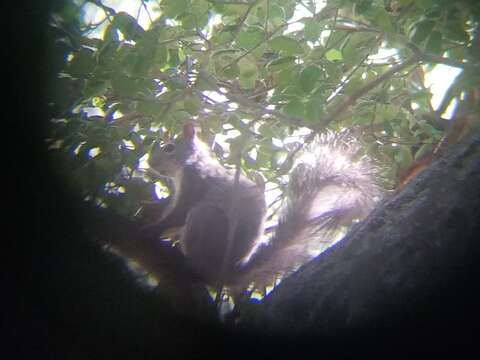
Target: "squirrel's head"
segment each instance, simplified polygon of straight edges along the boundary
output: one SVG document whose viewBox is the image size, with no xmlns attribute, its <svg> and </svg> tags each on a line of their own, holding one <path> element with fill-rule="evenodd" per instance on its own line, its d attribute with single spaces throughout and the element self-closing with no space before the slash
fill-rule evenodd
<svg viewBox="0 0 480 360">
<path fill-rule="evenodd" d="M 184 167 L 188 163 L 188 159 L 195 153 L 197 138 L 195 127 L 193 123 L 184 124 L 182 136 L 166 142 L 162 145 L 157 143 L 152 149 L 148 162 L 151 168 L 163 175 L 171 177 L 175 177 Z"/>
</svg>

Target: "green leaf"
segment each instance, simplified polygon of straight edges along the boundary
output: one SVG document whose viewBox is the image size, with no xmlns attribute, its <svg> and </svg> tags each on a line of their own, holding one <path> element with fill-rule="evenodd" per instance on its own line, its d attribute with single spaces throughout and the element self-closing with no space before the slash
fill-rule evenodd
<svg viewBox="0 0 480 360">
<path fill-rule="evenodd" d="M 445 36 L 447 38 L 454 41 L 461 42 L 463 43 L 468 42 L 469 38 L 468 34 L 466 33 L 465 29 L 461 20 L 457 20 L 459 21 L 448 21 L 444 29 L 442 29 Z"/>
<path fill-rule="evenodd" d="M 195 95 L 194 95 L 187 97 L 184 101 L 184 107 L 187 112 L 192 115 L 197 115 L 199 110 L 201 106 L 201 102 L 199 98 Z"/>
<path fill-rule="evenodd" d="M 92 161 L 93 169 L 94 181 L 98 184 L 106 182 L 111 178 L 116 171 L 116 167 L 114 163 L 110 159 L 104 158 L 94 158 Z"/>
<path fill-rule="evenodd" d="M 290 97 L 289 96 L 285 96 L 281 90 L 282 88 L 279 86 L 285 86 L 289 83 L 287 82 L 285 83 L 280 85 L 280 80 L 278 80 L 275 78 L 274 77 L 274 82 L 276 85 L 278 81 L 279 85 L 275 90 L 274 90 L 270 99 L 270 102 L 273 103 L 277 103 L 290 99 Z"/>
<path fill-rule="evenodd" d="M 325 116 L 326 115 L 325 104 L 324 100 L 318 96 L 317 96 L 305 104 L 305 120 L 306 120 L 310 123 L 314 124 L 318 124 Z"/>
<path fill-rule="evenodd" d="M 69 69 L 70 74 L 74 77 L 84 78 L 90 73 L 94 70 L 96 63 L 94 56 L 94 52 L 89 49 L 83 48 L 76 52 L 69 64 Z"/>
<path fill-rule="evenodd" d="M 467 48 L 465 47 L 454 47 L 447 50 L 447 57 L 459 60 L 463 60 L 467 55 Z"/>
<path fill-rule="evenodd" d="M 293 17 L 298 1 L 292 0 L 283 0 L 277 2 L 282 4 L 282 7 L 285 13 L 285 19 L 287 20 Z"/>
<path fill-rule="evenodd" d="M 211 73 L 207 73 L 206 71 L 201 70 L 200 73 L 201 75 L 197 80 L 196 86 L 198 90 L 202 91 L 209 90 L 216 90 L 216 79 Z"/>
<path fill-rule="evenodd" d="M 209 19 L 209 11 L 210 3 L 205 0 L 192 0 L 191 2 L 190 13 L 193 19 L 193 26 L 190 28 L 196 28 L 201 29 L 205 27 L 208 23 Z M 184 25 L 183 20 L 182 21 L 182 25 Z"/>
<path fill-rule="evenodd" d="M 217 69 L 221 71 L 221 72 L 222 73 L 218 72 L 220 76 L 224 77 L 228 79 L 235 79 L 238 75 L 239 77 L 239 67 L 237 63 L 235 63 L 231 65 L 224 68 Z"/>
<path fill-rule="evenodd" d="M 165 81 L 165 84 L 168 89 L 173 90 L 181 90 L 181 91 L 185 90 L 187 85 L 183 79 L 178 78 L 175 78 Z"/>
<path fill-rule="evenodd" d="M 248 56 L 243 58 L 238 61 L 239 73 L 239 80 L 240 84 L 243 88 L 250 89 L 255 87 L 256 81 L 258 77 L 258 69 L 255 60 L 254 56 Z"/>
<path fill-rule="evenodd" d="M 290 84 L 294 81 L 294 78 L 295 72 L 290 69 L 287 69 L 280 71 L 273 74 L 273 78 L 274 82 L 277 86 L 286 86 Z M 272 101 L 274 101 L 273 97 L 272 96 Z"/>
<path fill-rule="evenodd" d="M 274 133 L 272 129 L 272 126 L 269 124 L 264 123 L 259 127 L 258 132 L 263 136 L 267 138 L 271 138 L 274 137 Z"/>
<path fill-rule="evenodd" d="M 401 168 L 405 169 L 409 168 L 412 164 L 413 163 L 413 159 L 410 147 L 406 146 L 399 146 L 395 154 L 394 158 Z"/>
<path fill-rule="evenodd" d="M 298 98 L 299 96 L 302 92 L 300 85 L 294 82 L 292 82 L 289 86 L 285 87 L 282 91 L 282 94 L 286 96 L 287 100 L 288 99 Z"/>
<path fill-rule="evenodd" d="M 208 1 L 206 0 L 192 0 L 191 7 L 191 9 L 192 13 L 199 14 L 203 14 L 203 13 L 207 14 L 208 12 L 209 6 L 210 6 Z"/>
<path fill-rule="evenodd" d="M 410 39 L 413 43 L 418 44 L 419 44 L 425 40 L 429 35 L 435 25 L 435 22 L 431 20 L 424 20 L 417 22 L 410 33 Z"/>
<path fill-rule="evenodd" d="M 101 80 L 97 79 L 93 78 L 95 79 L 90 79 L 86 81 L 83 90 L 83 95 L 88 98 L 97 95 L 103 95 L 103 94 L 108 87 L 109 83 L 108 81 Z"/>
<path fill-rule="evenodd" d="M 391 136 L 394 136 L 394 130 L 390 121 L 385 119 L 383 121 L 383 128 L 386 133 Z"/>
<path fill-rule="evenodd" d="M 112 86 L 114 91 L 116 95 L 122 97 L 126 97 L 134 95 L 136 92 L 135 80 L 136 79 L 119 74 L 113 78 L 112 81 Z"/>
<path fill-rule="evenodd" d="M 419 7 L 427 10 L 432 8 L 437 2 L 437 0 L 417 0 L 415 3 L 415 5 Z"/>
<path fill-rule="evenodd" d="M 196 29 L 196 28 L 200 29 L 204 27 L 208 22 L 208 13 L 192 13 L 181 17 L 182 28 L 186 30 Z"/>
<path fill-rule="evenodd" d="M 346 95 L 350 95 L 361 88 L 364 84 L 364 82 L 361 78 L 361 76 L 354 76 L 354 77 L 350 79 L 344 87 L 343 90 Z"/>
<path fill-rule="evenodd" d="M 284 9 L 276 4 L 272 3 L 270 3 L 269 18 L 269 20 L 274 27 L 282 26 L 286 22 Z"/>
<path fill-rule="evenodd" d="M 255 47 L 255 48 L 251 53 L 258 59 L 262 58 L 263 54 L 267 53 L 268 47 L 266 43 L 261 43 L 261 44 Z"/>
<path fill-rule="evenodd" d="M 289 68 L 295 65 L 296 56 L 287 56 L 287 57 L 283 57 L 270 61 L 266 66 L 268 70 L 273 72 Z"/>
<path fill-rule="evenodd" d="M 285 114 L 296 118 L 303 118 L 304 114 L 304 104 L 298 99 L 293 99 L 287 104 L 282 109 Z"/>
<path fill-rule="evenodd" d="M 442 55 L 442 35 L 440 32 L 436 31 L 432 31 L 427 40 L 427 42 L 425 46 L 425 50 L 430 53 L 438 55 Z"/>
<path fill-rule="evenodd" d="M 419 124 L 418 124 L 421 128 L 423 132 L 434 138 L 438 140 L 439 139 L 441 138 L 442 133 L 431 125 L 427 123 L 423 122 L 419 122 Z"/>
<path fill-rule="evenodd" d="M 300 84 L 305 92 L 310 92 L 314 88 L 322 73 L 322 71 L 319 67 L 314 65 L 310 65 L 310 66 L 305 67 L 300 74 L 300 78 L 299 80 Z"/>
<path fill-rule="evenodd" d="M 212 42 L 218 45 L 224 44 L 233 40 L 233 36 L 231 31 L 222 30 L 221 32 L 218 32 L 213 35 L 211 39 Z"/>
<path fill-rule="evenodd" d="M 158 101 L 139 101 L 137 104 L 137 111 L 141 112 L 147 116 L 156 116 L 160 114 L 161 114 L 164 109 L 164 105 Z"/>
<path fill-rule="evenodd" d="M 236 51 L 230 50 L 220 51 L 216 53 L 213 57 L 215 72 L 220 76 L 224 76 L 228 78 L 232 78 L 238 76 L 238 65 L 235 61 L 237 56 Z"/>
<path fill-rule="evenodd" d="M 371 45 L 373 39 L 376 37 L 370 33 L 355 33 L 350 36 L 344 46 L 340 48 L 342 52 L 343 60 L 348 66 L 355 66 L 367 53 L 370 54 L 375 51 L 373 50 Z"/>
<path fill-rule="evenodd" d="M 354 110 L 352 116 L 352 123 L 356 125 L 364 125 L 371 124 L 373 117 L 374 119 L 374 114 L 373 110 L 371 106 L 357 106 Z"/>
<path fill-rule="evenodd" d="M 335 49 L 330 49 L 325 55 L 326 59 L 330 61 L 339 61 L 343 59 L 342 53 L 339 50 Z"/>
<path fill-rule="evenodd" d="M 379 28 L 385 32 L 390 33 L 394 31 L 394 27 L 390 15 L 383 8 L 379 8 L 375 10 L 374 22 Z"/>
<path fill-rule="evenodd" d="M 187 120 L 190 120 L 191 118 L 191 114 L 188 113 L 188 112 L 180 110 L 172 112 L 170 112 L 170 115 L 175 123 L 181 123 Z"/>
<path fill-rule="evenodd" d="M 329 81 L 334 83 L 338 81 L 341 78 L 342 74 L 340 67 L 341 64 L 335 63 L 331 63 L 331 62 L 325 64 L 324 69 L 326 77 Z"/>
<path fill-rule="evenodd" d="M 248 50 L 259 44 L 264 38 L 264 32 L 262 28 L 254 26 L 250 26 L 245 30 L 240 31 L 237 37 L 236 42 L 237 46 Z"/>
<path fill-rule="evenodd" d="M 180 54 L 178 49 L 168 49 L 168 65 L 171 67 L 176 67 L 181 63 Z"/>
<path fill-rule="evenodd" d="M 97 96 L 92 98 L 92 105 L 95 107 L 103 108 L 104 107 L 106 102 L 106 98 L 102 96 Z"/>
<path fill-rule="evenodd" d="M 268 44 L 272 50 L 281 52 L 285 56 L 296 54 L 300 54 L 304 52 L 298 41 L 292 38 L 285 36 L 279 36 L 274 38 L 268 42 Z"/>
<path fill-rule="evenodd" d="M 332 45 L 329 46 L 334 46 L 341 47 L 346 39 L 348 39 L 349 35 L 348 31 L 342 30 L 335 30 L 330 33 L 328 40 L 328 43 Z"/>
<path fill-rule="evenodd" d="M 320 36 L 322 28 L 322 24 L 320 24 L 317 20 L 313 19 L 307 19 L 305 22 L 304 30 L 304 34 L 305 40 L 314 42 L 318 40 Z"/>
<path fill-rule="evenodd" d="M 353 9 L 355 14 L 359 14 L 359 15 L 364 13 L 370 9 L 372 5 L 372 1 L 370 0 L 359 0 L 361 1 L 357 1 L 353 2 Z"/>
<path fill-rule="evenodd" d="M 162 11 L 162 14 L 166 16 L 174 19 L 185 13 L 190 7 L 191 6 L 190 1 L 191 0 L 162 0 L 160 7 Z"/>
<path fill-rule="evenodd" d="M 415 161 L 418 161 L 422 160 L 423 157 L 431 151 L 433 147 L 433 143 L 425 143 L 416 151 L 415 156 Z"/>
<path fill-rule="evenodd" d="M 167 63 L 168 59 L 168 50 L 166 46 L 164 45 L 161 45 L 157 46 L 154 59 L 154 63 L 158 65 L 159 67 L 163 67 Z"/>
<path fill-rule="evenodd" d="M 215 2 L 212 3 L 216 4 L 215 9 L 216 10 L 225 15 L 237 17 L 244 15 L 245 11 L 245 6 L 236 4 L 235 3 L 229 4 L 227 2 L 220 4 L 218 4 Z"/>
<path fill-rule="evenodd" d="M 115 17 L 113 21 L 113 25 L 124 35 L 125 39 L 130 40 L 135 40 L 143 34 L 144 30 L 137 22 L 132 16 L 124 12 L 120 12 L 115 15 Z"/>
</svg>

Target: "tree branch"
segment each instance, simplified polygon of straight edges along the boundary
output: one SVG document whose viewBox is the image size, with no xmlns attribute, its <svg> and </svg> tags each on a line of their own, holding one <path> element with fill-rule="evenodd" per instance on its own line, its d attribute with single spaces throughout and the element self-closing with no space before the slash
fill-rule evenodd
<svg viewBox="0 0 480 360">
<path fill-rule="evenodd" d="M 464 70 L 474 65 L 470 64 L 472 63 L 467 63 L 463 62 L 453 59 L 435 55 L 423 53 L 421 56 L 423 61 L 428 62 L 447 65 L 448 66 L 464 69 Z"/>
<path fill-rule="evenodd" d="M 411 58 L 407 60 L 403 63 L 393 66 L 387 71 L 383 74 L 375 79 L 371 81 L 352 95 L 346 100 L 337 105 L 334 109 L 331 110 L 329 115 L 323 119 L 320 126 L 315 126 L 314 130 L 318 131 L 324 128 L 331 122 L 353 105 L 359 98 L 363 96 L 367 93 L 386 80 L 390 78 L 397 73 L 416 63 L 418 63 L 422 58 L 422 54 L 414 54 Z"/>
<path fill-rule="evenodd" d="M 303 126 L 303 121 L 302 119 L 289 116 L 277 110 L 267 109 L 262 105 L 243 96 L 229 92 L 222 91 L 218 85 L 205 76 L 200 72 L 198 76 L 215 88 L 215 91 L 221 94 L 226 97 L 231 101 L 242 105 L 247 107 L 260 110 L 264 114 L 268 114 L 290 123 L 296 124 L 299 126 Z"/>
<path fill-rule="evenodd" d="M 259 1 L 260 0 L 253 0 L 243 15 L 240 19 L 236 29 L 235 28 L 235 32 L 233 34 L 231 42 L 233 43 L 236 39 L 238 35 L 248 16 L 254 7 Z"/>
<path fill-rule="evenodd" d="M 406 328 L 412 330 L 414 322 L 431 325 L 424 317 L 423 310 L 432 308 L 432 320 L 452 326 L 444 317 L 455 315 L 457 320 L 466 317 L 459 308 L 444 300 L 465 297 L 472 293 L 472 287 L 478 288 L 475 281 L 478 268 L 478 255 L 480 249 L 476 240 L 479 229 L 480 194 L 478 184 L 480 180 L 480 139 L 477 133 L 426 170 L 407 187 L 381 205 L 363 222 L 354 228 L 344 239 L 282 282 L 278 288 L 267 296 L 262 304 L 244 317 L 246 326 L 272 334 L 335 336 L 372 331 L 377 346 L 379 329 L 391 330 L 396 321 L 407 321 Z M 460 297 L 454 290 L 459 284 L 463 290 Z M 467 299 L 464 304 L 471 303 L 470 310 L 477 306 Z M 407 208 L 404 212 L 399 217 L 399 210 Z"/>
</svg>

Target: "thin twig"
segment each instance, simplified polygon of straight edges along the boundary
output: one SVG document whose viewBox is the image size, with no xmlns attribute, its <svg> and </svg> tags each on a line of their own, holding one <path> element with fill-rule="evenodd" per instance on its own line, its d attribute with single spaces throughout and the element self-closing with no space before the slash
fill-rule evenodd
<svg viewBox="0 0 480 360">
<path fill-rule="evenodd" d="M 144 0 L 141 0 L 142 5 L 144 8 L 146 12 L 149 19 L 151 25 L 153 23 L 152 16 L 151 18 L 150 12 L 149 12 Z"/>
<path fill-rule="evenodd" d="M 283 24 L 276 28 L 272 33 L 268 34 L 266 34 L 265 38 L 258 42 L 258 43 L 228 64 L 226 65 L 222 68 L 222 72 L 229 68 L 230 67 L 236 64 L 242 59 L 247 56 L 263 44 L 267 42 L 269 40 L 278 32 L 284 28 L 294 23 L 300 22 L 300 19 L 299 21 L 295 21 L 290 23 Z"/>
<path fill-rule="evenodd" d="M 313 15 L 315 15 L 315 9 L 312 11 L 309 7 L 305 5 L 303 1 L 300 0 L 299 2 L 300 4 L 301 5 L 308 11 Z"/>
<path fill-rule="evenodd" d="M 266 0 L 266 13 L 264 25 L 264 31 L 267 35 L 268 31 L 268 23 L 270 11 L 270 0 Z"/>
<path fill-rule="evenodd" d="M 333 26 L 331 27 L 335 28 L 337 22 L 338 12 L 338 7 L 335 11 L 334 19 L 333 22 Z M 327 49 L 331 38 L 333 33 L 334 32 L 331 32 L 327 39 L 325 43 L 325 49 Z M 325 52 L 324 53 L 325 55 Z M 322 56 L 323 58 L 323 55 Z"/>
<path fill-rule="evenodd" d="M 260 110 L 264 114 L 268 114 L 285 121 L 300 126 L 303 124 L 303 120 L 295 117 L 289 116 L 277 110 L 266 109 L 264 106 L 241 95 L 235 94 L 221 90 L 219 85 L 211 81 L 205 76 L 200 72 L 198 76 L 207 82 L 213 87 L 214 87 L 216 92 L 226 97 L 231 101 L 237 103 L 246 107 Z"/>
<path fill-rule="evenodd" d="M 347 76 L 339 85 L 339 86 L 334 89 L 332 93 L 335 93 L 339 91 L 350 79 L 354 74 L 362 65 L 368 58 L 370 55 L 368 52 L 361 60 L 351 71 Z M 376 42 L 377 43 L 381 40 L 381 36 Z M 332 97 L 330 100 L 330 101 L 335 98 L 336 97 Z M 327 99 L 327 105 L 329 101 Z"/>
<path fill-rule="evenodd" d="M 88 1 L 99 7 L 105 12 L 107 16 L 112 15 L 110 16 L 114 16 L 116 15 L 116 11 L 112 8 L 105 5 L 100 1 L 98 0 L 90 0 Z"/>
<path fill-rule="evenodd" d="M 123 116 L 113 120 L 117 123 L 131 121 L 140 118 L 145 117 L 145 115 L 143 113 L 134 111 L 136 112 L 134 112 L 130 113 Z M 107 117 L 107 115 L 104 116 Z"/>
<path fill-rule="evenodd" d="M 235 28 L 235 32 L 233 34 L 231 42 L 233 43 L 236 39 L 247 18 L 250 13 L 255 5 L 259 2 L 259 0 L 256 0 L 252 1 L 246 11 L 240 19 L 236 29 Z"/>
<path fill-rule="evenodd" d="M 422 54 L 414 54 L 411 58 L 400 64 L 391 67 L 390 69 L 380 76 L 371 81 L 352 95 L 346 100 L 337 105 L 334 109 L 330 111 L 330 115 L 323 119 L 320 126 L 313 127 L 316 131 L 320 130 L 324 128 L 331 122 L 344 112 L 351 106 L 361 97 L 386 80 L 390 78 L 397 73 L 414 64 L 417 63 L 417 65 L 422 58 Z"/>
</svg>

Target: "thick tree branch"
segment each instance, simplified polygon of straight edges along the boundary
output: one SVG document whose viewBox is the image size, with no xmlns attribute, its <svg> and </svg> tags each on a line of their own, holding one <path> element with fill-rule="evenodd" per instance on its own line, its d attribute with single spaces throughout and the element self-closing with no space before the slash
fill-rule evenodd
<svg viewBox="0 0 480 360">
<path fill-rule="evenodd" d="M 87 219 L 85 230 L 98 244 L 107 245 L 114 248 L 127 258 L 138 262 L 147 273 L 155 277 L 159 282 L 160 288 L 168 288 L 170 300 L 174 307 L 181 313 L 196 317 L 214 310 L 214 306 L 208 293 L 202 282 L 197 278 L 185 262 L 185 258 L 177 248 L 172 247 L 170 243 L 164 241 L 147 230 L 142 229 L 141 225 L 116 214 L 108 209 L 103 209 L 84 202 L 82 211 Z M 165 203 L 156 204 L 157 212 Z"/>
<path fill-rule="evenodd" d="M 410 327 L 417 321 L 416 314 L 431 312 L 432 317 L 423 320 L 436 321 L 446 327 L 452 326 L 445 317 L 450 315 L 450 320 L 461 321 L 464 315 L 462 307 L 456 307 L 447 301 L 456 297 L 455 286 L 467 292 L 469 287 L 478 288 L 477 284 L 465 283 L 465 278 L 476 283 L 476 278 L 468 272 L 472 266 L 477 266 L 480 249 L 477 239 L 479 229 L 480 203 L 480 134 L 477 133 L 424 171 L 405 188 L 374 211 L 364 222 L 353 228 L 347 237 L 288 278 L 268 296 L 263 304 L 245 318 L 250 330 L 253 326 L 270 334 L 307 334 L 311 336 L 337 336 L 349 334 L 362 335 L 371 330 L 378 336 L 385 335 L 381 332 L 406 321 Z M 464 304 L 472 300 L 464 298 Z M 405 340 L 410 335 L 405 332 Z"/>
</svg>

